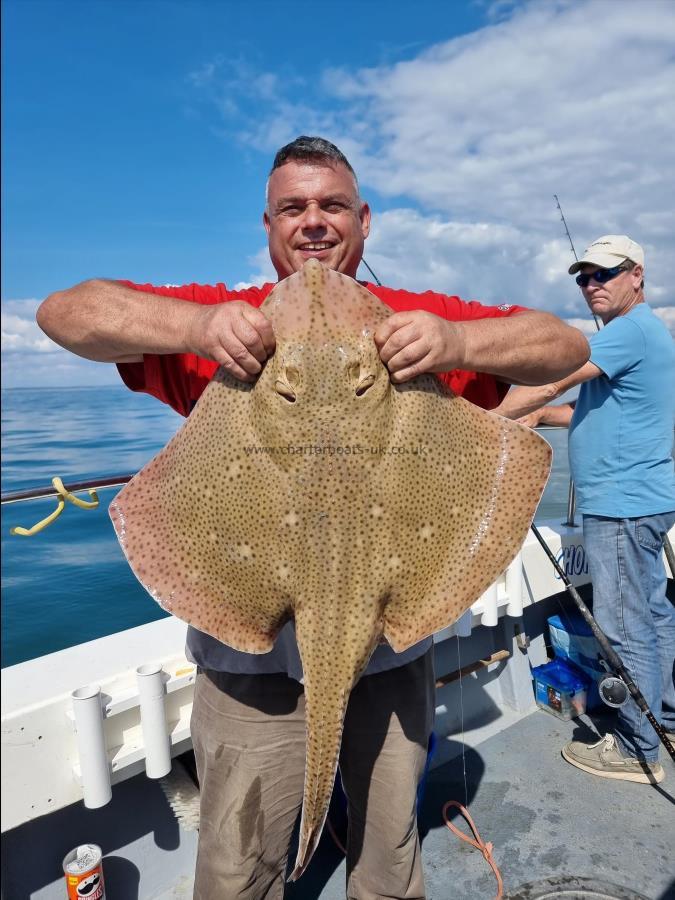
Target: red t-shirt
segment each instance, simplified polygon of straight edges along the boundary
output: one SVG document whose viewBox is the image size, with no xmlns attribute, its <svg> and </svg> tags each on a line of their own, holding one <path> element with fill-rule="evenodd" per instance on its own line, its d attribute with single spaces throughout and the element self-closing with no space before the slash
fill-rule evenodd
<svg viewBox="0 0 675 900">
<path fill-rule="evenodd" d="M 191 354 L 173 354 L 159 355 L 145 354 L 142 362 L 117 364 L 120 374 L 127 388 L 155 396 L 184 416 L 188 415 L 218 367 L 216 363 Z M 433 292 L 414 293 L 361 282 L 365 287 L 396 312 L 421 309 L 451 321 L 461 321 L 508 316 L 525 310 L 519 306 L 485 306 L 476 301 L 466 302 L 456 297 Z M 158 286 L 121 281 L 124 285 L 140 291 L 208 305 L 235 300 L 246 301 L 256 308 L 261 305 L 275 285 L 271 283 L 238 291 L 228 290 L 222 282 L 214 286 L 192 284 L 181 286 Z M 453 370 L 438 375 L 455 393 L 486 409 L 492 409 L 500 403 L 508 389 L 508 385 L 498 381 L 492 374 Z"/>
</svg>

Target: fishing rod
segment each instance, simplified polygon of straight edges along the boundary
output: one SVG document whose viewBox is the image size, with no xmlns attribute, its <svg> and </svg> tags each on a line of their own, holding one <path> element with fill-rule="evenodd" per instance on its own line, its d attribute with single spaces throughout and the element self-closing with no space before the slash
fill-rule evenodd
<svg viewBox="0 0 675 900">
<path fill-rule="evenodd" d="M 574 256 L 575 262 L 579 262 L 574 246 L 569 229 L 560 204 L 557 194 L 553 195 L 563 223 L 567 237 L 569 241 L 572 252 Z M 597 330 L 600 331 L 600 326 L 597 318 L 594 313 L 592 313 L 593 319 Z"/>
<path fill-rule="evenodd" d="M 640 709 L 644 713 L 671 757 L 675 761 L 675 749 L 667 736 L 665 730 L 652 713 L 643 695 L 632 679 L 619 656 L 611 646 L 606 636 L 542 537 L 537 527 L 532 523 L 531 528 L 538 541 L 546 553 L 580 612 L 592 631 L 605 656 L 606 663 L 614 672 L 616 676 L 603 679 L 599 686 L 600 695 L 605 703 L 614 707 L 621 707 L 627 700 L 627 691 L 633 698 Z M 569 229 L 558 196 L 553 194 L 575 262 L 579 261 Z M 662 534 L 663 547 L 673 576 L 675 579 L 675 555 L 667 534 Z M 363 258 L 362 261 L 378 285 L 382 284 Z M 600 331 L 600 325 L 596 316 L 592 313 L 596 329 Z"/>
<path fill-rule="evenodd" d="M 620 707 L 627 701 L 629 692 L 642 712 L 644 712 L 671 757 L 675 760 L 675 751 L 663 728 L 657 721 L 648 706 L 644 697 L 632 680 L 618 654 L 614 651 L 605 635 L 560 566 L 541 536 L 536 526 L 532 524 L 531 528 L 537 539 L 544 549 L 586 622 L 591 628 L 605 656 L 606 662 L 615 673 L 614 677 L 610 676 L 599 683 L 599 692 L 603 702 L 612 707 Z M 667 533 L 662 534 L 663 546 L 672 574 L 675 579 L 675 558 Z M 553 194 L 575 260 L 579 262 L 567 223 L 557 194 Z M 593 313 L 593 318 L 598 331 L 600 327 L 597 317 Z"/>
<path fill-rule="evenodd" d="M 571 248 L 573 254 L 576 262 L 578 262 L 578 257 L 576 253 L 574 245 L 559 201 L 558 196 L 554 193 L 554 198 L 562 220 Z"/>
<path fill-rule="evenodd" d="M 607 637 L 602 630 L 536 527 L 533 523 L 531 529 L 561 579 L 584 619 L 591 629 L 605 657 L 605 661 L 614 673 L 614 677 L 605 678 L 599 685 L 599 693 L 604 702 L 613 707 L 621 707 L 628 699 L 626 689 L 633 698 L 640 710 L 644 713 L 671 757 L 675 762 L 675 749 L 668 738 L 665 730 L 655 717 L 638 687 L 632 679 L 619 656 L 611 646 Z"/>
</svg>

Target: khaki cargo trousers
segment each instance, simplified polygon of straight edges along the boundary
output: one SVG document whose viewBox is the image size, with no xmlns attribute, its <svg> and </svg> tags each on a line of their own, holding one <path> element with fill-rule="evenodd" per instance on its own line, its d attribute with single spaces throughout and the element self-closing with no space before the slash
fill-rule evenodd
<svg viewBox="0 0 675 900">
<path fill-rule="evenodd" d="M 284 675 L 236 675 L 214 672 L 198 673 L 192 717 L 192 734 L 201 791 L 201 817 L 194 900 L 282 900 L 289 845 L 302 802 L 305 754 L 304 694 L 300 684 Z M 434 711 L 433 649 L 405 666 L 361 678 L 350 695 L 340 757 L 340 774 L 348 801 L 347 896 L 352 900 L 425 898 L 416 815 L 416 790 L 424 770 Z"/>
</svg>

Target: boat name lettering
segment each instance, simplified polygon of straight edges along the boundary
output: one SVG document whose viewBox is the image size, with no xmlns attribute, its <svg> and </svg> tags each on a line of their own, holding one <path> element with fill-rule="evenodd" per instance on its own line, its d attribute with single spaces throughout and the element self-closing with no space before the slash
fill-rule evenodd
<svg viewBox="0 0 675 900">
<path fill-rule="evenodd" d="M 585 554 L 585 549 L 583 545 L 572 544 L 567 546 L 562 547 L 557 556 L 558 561 L 568 577 L 588 574 L 588 563 Z M 555 571 L 555 578 L 560 580 L 560 575 Z"/>
</svg>

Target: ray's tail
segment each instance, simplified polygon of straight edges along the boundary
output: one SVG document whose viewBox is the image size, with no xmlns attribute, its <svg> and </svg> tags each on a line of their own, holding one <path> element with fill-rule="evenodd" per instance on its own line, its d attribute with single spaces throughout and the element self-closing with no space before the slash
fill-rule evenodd
<svg viewBox="0 0 675 900">
<path fill-rule="evenodd" d="M 304 872 L 319 842 L 325 821 L 332 793 L 338 763 L 343 724 L 351 684 L 345 686 L 340 695 L 334 692 L 335 685 L 331 684 L 330 702 L 326 703 L 325 696 L 313 696 L 317 686 L 312 689 L 305 686 L 306 705 L 307 747 L 303 804 L 297 856 L 290 880 L 294 881 Z"/>
<path fill-rule="evenodd" d="M 365 667 L 372 651 L 371 641 L 358 652 L 345 652 L 345 648 L 338 649 L 328 633 L 325 622 L 317 629 L 296 618 L 296 631 L 303 664 L 306 713 L 307 743 L 304 791 L 298 850 L 294 868 L 289 880 L 294 881 L 305 871 L 318 844 L 327 815 L 337 769 L 345 715 L 350 692 L 355 681 Z"/>
</svg>

